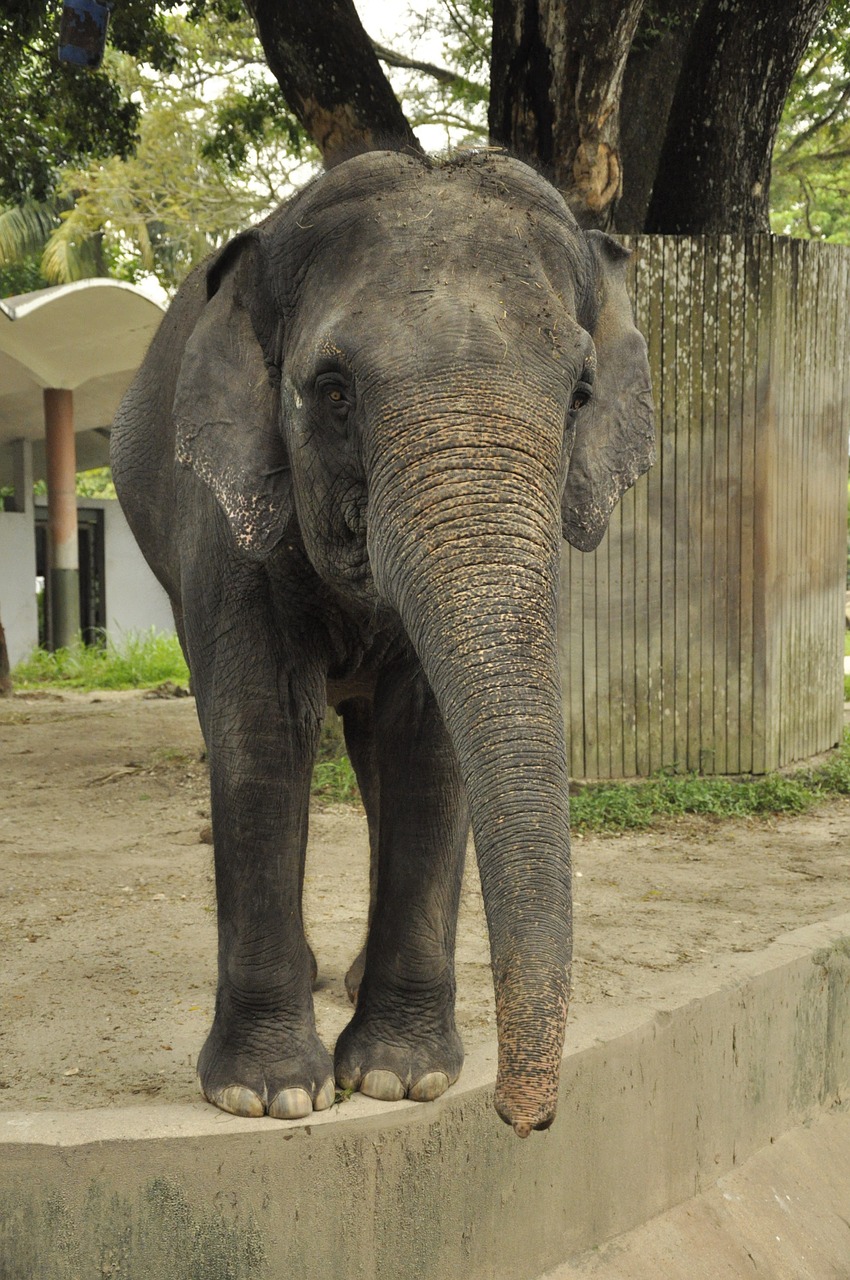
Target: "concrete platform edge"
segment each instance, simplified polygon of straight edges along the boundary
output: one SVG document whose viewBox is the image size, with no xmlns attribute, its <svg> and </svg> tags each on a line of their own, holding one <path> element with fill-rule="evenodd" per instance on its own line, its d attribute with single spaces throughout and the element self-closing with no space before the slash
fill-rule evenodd
<svg viewBox="0 0 850 1280">
<path fill-rule="evenodd" d="M 527 1280 L 695 1195 L 780 1135 L 850 1097 L 850 915 L 788 934 L 761 953 L 743 954 L 687 978 L 672 974 L 655 1010 L 584 1011 L 569 1033 L 558 1120 L 552 1130 L 520 1143 L 492 1112 L 493 1051 L 488 1047 L 467 1063 L 460 1083 L 436 1104 L 388 1106 L 357 1098 L 308 1123 L 235 1120 L 204 1106 L 124 1108 L 116 1111 L 0 1113 L 0 1279 L 70 1280 L 82 1275 L 115 1275 L 125 1280 L 326 1279 L 340 1275 L 378 1280 Z"/>
</svg>

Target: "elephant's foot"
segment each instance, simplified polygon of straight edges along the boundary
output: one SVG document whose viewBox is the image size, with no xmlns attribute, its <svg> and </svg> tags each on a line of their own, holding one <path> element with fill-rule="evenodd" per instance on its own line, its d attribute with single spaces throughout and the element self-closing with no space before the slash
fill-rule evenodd
<svg viewBox="0 0 850 1280">
<path fill-rule="evenodd" d="M 198 1078 L 203 1095 L 210 1102 L 228 1113 L 249 1117 L 269 1116 L 278 1119 L 297 1119 L 328 1108 L 336 1097 L 331 1057 L 310 1025 L 294 1033 L 264 1014 L 263 1019 L 233 1020 L 226 1024 L 217 1016 L 198 1060 Z"/>
<path fill-rule="evenodd" d="M 433 1101 L 458 1079 L 463 1062 L 463 1046 L 454 1024 L 453 1014 L 447 1015 L 440 1026 L 429 1025 L 411 1010 L 399 1017 L 390 1019 L 385 1015 L 371 1017 L 358 1012 L 339 1037 L 335 1052 L 335 1068 L 337 1083 L 343 1088 L 358 1090 L 365 1095 L 384 1101 L 398 1101 L 406 1097 L 415 1101 Z"/>
</svg>

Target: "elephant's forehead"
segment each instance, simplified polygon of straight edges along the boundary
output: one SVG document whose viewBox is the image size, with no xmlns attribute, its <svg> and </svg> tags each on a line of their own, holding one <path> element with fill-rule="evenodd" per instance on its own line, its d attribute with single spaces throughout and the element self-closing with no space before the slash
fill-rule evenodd
<svg viewBox="0 0 850 1280">
<path fill-rule="evenodd" d="M 419 203 L 440 193 L 445 200 L 452 192 L 462 204 L 497 199 L 509 204 L 518 201 L 523 207 L 553 218 L 575 232 L 576 223 L 559 193 L 544 179 L 526 164 L 502 154 L 482 153 L 462 153 L 440 161 L 389 152 L 372 152 L 353 158 L 315 179 L 293 202 L 291 207 L 301 213 L 305 208 L 318 215 L 326 208 L 338 213 L 346 203 L 360 205 L 371 200 Z"/>
<path fill-rule="evenodd" d="M 493 307 L 512 298 L 511 309 L 535 307 L 554 294 L 572 315 L 582 283 L 561 240 L 541 236 L 524 209 L 497 203 L 481 211 L 446 186 L 426 200 L 413 200 L 409 191 L 384 202 L 376 198 L 361 206 L 328 212 L 305 229 L 303 253 L 291 242 L 288 249 L 296 255 L 297 269 L 283 273 L 297 285 L 294 296 L 287 290 L 290 305 L 302 307 L 312 295 L 324 306 L 330 291 L 337 301 L 374 306 L 379 299 L 387 306 L 454 294 L 466 301 L 492 302 Z"/>
<path fill-rule="evenodd" d="M 557 192 L 526 166 L 503 157 L 481 169 L 462 162 L 428 167 L 401 155 L 359 157 L 324 176 L 293 206 L 285 230 L 287 249 L 303 267 L 300 278 L 332 266 L 340 279 L 380 280 L 385 288 L 425 287 L 427 272 L 438 272 L 447 283 L 457 272 L 494 274 L 542 286 L 547 278 L 558 293 L 572 296 L 583 287 L 584 257 L 576 227 Z"/>
</svg>

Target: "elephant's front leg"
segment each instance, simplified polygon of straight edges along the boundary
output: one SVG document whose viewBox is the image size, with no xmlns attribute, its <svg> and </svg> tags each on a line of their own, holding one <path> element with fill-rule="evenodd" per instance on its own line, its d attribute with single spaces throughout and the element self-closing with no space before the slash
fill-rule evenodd
<svg viewBox="0 0 850 1280">
<path fill-rule="evenodd" d="M 407 668 L 383 675 L 377 687 L 374 706 L 375 745 L 379 777 L 378 868 L 377 895 L 367 943 L 365 971 L 358 994 L 356 1013 L 336 1044 L 336 1076 L 339 1084 L 385 1100 L 433 1100 L 459 1077 L 464 1050 L 454 1022 L 454 950 L 458 907 L 469 818 L 455 757 L 431 691 L 420 671 Z"/>
<path fill-rule="evenodd" d="M 316 1035 L 311 989 L 312 957 L 303 930 L 301 903 L 310 780 L 324 700 L 324 679 L 275 663 L 273 652 L 265 651 L 254 626 L 250 649 L 241 661 L 227 661 L 219 651 L 211 698 L 196 677 L 209 753 L 219 939 L 217 996 L 214 1022 L 197 1064 L 204 1097 L 222 1109 L 238 1115 L 298 1118 L 329 1107 L 334 1096 L 332 1060 Z"/>
</svg>

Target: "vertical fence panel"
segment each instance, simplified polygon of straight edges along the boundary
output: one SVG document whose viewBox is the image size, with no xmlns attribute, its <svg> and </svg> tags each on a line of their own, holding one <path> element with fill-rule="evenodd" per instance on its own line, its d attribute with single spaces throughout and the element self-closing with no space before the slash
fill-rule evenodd
<svg viewBox="0 0 850 1280">
<path fill-rule="evenodd" d="M 675 558 L 673 600 L 674 640 L 673 687 L 668 698 L 673 704 L 672 745 L 670 753 L 677 769 L 686 769 L 688 756 L 689 608 L 689 549 L 690 499 L 689 482 L 691 433 L 689 427 L 691 416 L 690 402 L 692 347 L 691 325 L 693 310 L 690 300 L 692 293 L 690 242 L 683 237 L 676 240 L 676 375 L 674 409 L 674 458 L 672 493 L 668 492 L 668 501 L 673 500 Z"/>
<path fill-rule="evenodd" d="M 561 650 L 571 771 L 586 777 L 646 775 L 661 768 L 696 769 L 706 773 L 761 772 L 824 750 L 839 738 L 842 718 L 840 673 L 846 550 L 846 479 L 850 345 L 844 318 L 850 284 L 850 252 L 836 246 L 757 238 L 641 237 L 631 240 L 630 284 L 637 322 L 646 339 L 657 410 L 658 464 L 624 499 L 600 548 L 590 555 L 565 550 L 562 580 Z"/>
<path fill-rule="evenodd" d="M 740 667 L 739 698 L 739 750 L 738 771 L 753 772 L 754 610 L 754 503 L 743 499 L 743 495 L 754 493 L 756 457 L 757 391 L 759 372 L 759 312 L 762 240 L 752 238 L 745 243 L 742 369 L 742 431 L 740 469 L 740 625 L 739 629 Z"/>
<path fill-rule="evenodd" d="M 662 767 L 669 761 L 675 762 L 676 586 L 676 479 L 678 443 L 677 429 L 678 317 L 677 242 L 676 237 L 666 237 L 661 241 L 663 280 L 662 300 L 660 442 L 658 470 L 661 488 L 660 605 L 661 706 L 659 744 L 654 768 Z"/>
<path fill-rule="evenodd" d="M 727 755 L 727 710 L 729 687 L 727 664 L 728 595 L 729 587 L 729 429 L 732 369 L 731 364 L 730 313 L 732 306 L 731 280 L 734 267 L 732 238 L 723 238 L 720 242 L 718 256 L 718 272 L 714 422 L 715 450 L 713 552 L 714 576 L 712 585 L 714 592 L 714 659 L 713 666 L 714 706 L 713 734 L 716 773 L 729 773 Z"/>
<path fill-rule="evenodd" d="M 699 241 L 704 257 L 704 277 L 703 300 L 704 330 L 702 360 L 701 450 L 702 460 L 702 486 L 700 498 L 702 517 L 702 550 L 700 579 L 702 626 L 701 664 L 698 675 L 701 712 L 700 751 L 700 770 L 709 773 L 719 772 L 715 743 L 714 723 L 715 685 L 715 538 L 714 533 L 717 504 L 715 449 L 716 426 L 715 409 L 717 394 L 717 368 L 720 357 L 717 340 L 717 328 L 719 281 L 719 258 L 714 240 Z"/>
<path fill-rule="evenodd" d="M 655 550 L 651 537 L 650 486 L 647 478 L 635 486 L 634 495 L 634 593 L 635 641 L 634 658 L 636 701 L 635 706 L 635 747 L 636 775 L 646 776 L 651 770 L 649 743 L 653 693 L 651 677 L 649 638 L 655 603 L 650 596 L 649 561 Z M 657 285 L 651 238 L 643 237 L 636 242 L 635 285 L 636 321 L 647 342 L 650 372 L 656 403 L 659 397 L 660 370 L 652 341 L 652 319 L 651 304 Z"/>
<path fill-rule="evenodd" d="M 689 280 L 690 314 L 689 361 L 689 398 L 685 426 L 689 440 L 687 483 L 688 505 L 687 534 L 687 559 L 684 568 L 687 580 L 687 752 L 683 762 L 689 771 L 699 770 L 702 766 L 700 679 L 704 629 L 703 622 L 701 573 L 702 569 L 703 519 L 702 487 L 703 481 L 702 451 L 704 427 L 703 416 L 703 354 L 706 323 L 703 301 L 704 297 L 705 267 L 703 247 L 701 241 L 685 240 L 690 256 Z"/>
<path fill-rule="evenodd" d="M 614 658 L 611 687 L 611 777 L 628 777 L 637 773 L 636 735 L 637 731 L 636 614 L 635 558 L 636 554 L 636 493 L 632 487 L 620 502 L 609 551 L 612 567 L 609 576 L 609 615 L 612 625 L 611 647 Z M 633 251 L 628 268 L 628 283 L 636 314 L 640 312 L 639 237 L 624 237 L 624 244 Z"/>
<path fill-rule="evenodd" d="M 726 604 L 725 646 L 726 650 L 726 773 L 740 772 L 741 702 L 742 668 L 750 656 L 742 654 L 741 639 L 742 548 L 742 467 L 744 430 L 743 415 L 746 274 L 745 265 L 746 242 L 740 237 L 730 237 L 727 283 L 729 300 L 729 379 L 726 462 L 726 548 L 725 552 Z"/>
<path fill-rule="evenodd" d="M 766 482 L 767 472 L 766 459 L 775 439 L 776 421 L 776 385 L 773 375 L 776 334 L 774 297 L 778 308 L 782 298 L 775 283 L 778 273 L 774 268 L 774 243 L 762 237 L 760 244 L 758 280 L 756 392 L 753 429 L 754 445 L 752 491 L 752 736 L 752 772 L 766 772 L 771 751 L 768 720 L 772 689 L 769 685 L 768 640 L 768 602 L 771 590 L 769 549 L 771 512 L 771 498 Z"/>
</svg>

